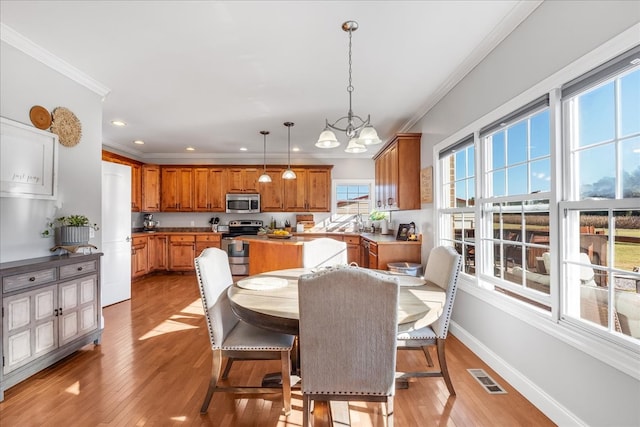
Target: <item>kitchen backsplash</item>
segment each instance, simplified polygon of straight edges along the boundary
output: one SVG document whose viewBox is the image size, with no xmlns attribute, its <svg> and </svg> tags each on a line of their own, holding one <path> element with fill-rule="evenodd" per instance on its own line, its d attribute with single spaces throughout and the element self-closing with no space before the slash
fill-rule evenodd
<svg viewBox="0 0 640 427">
<path fill-rule="evenodd" d="M 270 223 L 272 218 L 275 220 L 278 227 L 283 227 L 287 219 L 294 227 L 296 223 L 296 213 L 287 212 L 283 213 L 238 214 L 216 213 L 186 213 L 153 213 L 153 219 L 159 222 L 159 227 L 209 227 L 211 218 L 218 217 L 221 225 L 225 225 L 231 220 L 241 220 L 245 219 L 254 220 L 262 220 L 266 226 Z M 132 228 L 138 228 L 143 227 L 144 213 L 135 212 L 131 214 L 131 220 Z M 329 218 L 330 213 L 313 213 L 315 223 L 319 223 Z"/>
</svg>

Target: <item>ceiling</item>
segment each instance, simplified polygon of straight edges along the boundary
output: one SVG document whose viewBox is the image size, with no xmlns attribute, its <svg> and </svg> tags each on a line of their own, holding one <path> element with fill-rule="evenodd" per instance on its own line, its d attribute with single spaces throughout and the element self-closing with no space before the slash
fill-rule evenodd
<svg viewBox="0 0 640 427">
<path fill-rule="evenodd" d="M 143 159 L 197 157 L 245 159 L 263 157 L 263 129 L 271 132 L 267 139 L 267 162 L 283 164 L 287 155 L 287 120 L 295 123 L 291 130 L 292 158 L 372 157 L 381 146 L 372 146 L 366 154 L 345 154 L 346 135 L 335 133 L 342 144 L 337 149 L 321 149 L 314 146 L 327 118 L 331 123 L 348 112 L 348 34 L 340 29 L 343 21 L 356 20 L 360 28 L 352 34 L 353 112 L 365 119 L 368 114 L 381 139 L 385 142 L 398 132 L 406 131 L 539 5 L 540 1 L 268 1 L 1 1 L 0 5 L 3 36 L 12 30 L 78 70 L 106 91 L 103 108 L 103 144 Z M 126 127 L 113 127 L 111 120 L 124 120 Z M 134 145 L 133 140 L 143 140 L 145 145 Z"/>
</svg>

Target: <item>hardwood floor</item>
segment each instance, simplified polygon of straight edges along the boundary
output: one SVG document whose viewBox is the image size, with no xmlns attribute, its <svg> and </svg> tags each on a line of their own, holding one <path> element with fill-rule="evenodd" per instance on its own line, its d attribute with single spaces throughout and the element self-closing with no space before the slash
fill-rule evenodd
<svg viewBox="0 0 640 427">
<path fill-rule="evenodd" d="M 98 346 L 89 345 L 64 360 L 6 391 L 4 402 L 0 403 L 0 425 L 5 426 L 300 426 L 302 422 L 302 399 L 299 391 L 294 390 L 292 398 L 293 412 L 286 418 L 282 412 L 282 397 L 277 394 L 254 398 L 215 393 L 207 415 L 201 416 L 198 412 L 207 387 L 210 371 L 211 353 L 195 276 L 191 275 L 161 275 L 145 278 L 132 284 L 132 300 L 104 308 L 105 327 L 102 344 Z M 447 344 L 448 365 L 457 396 L 450 397 L 442 378 L 422 378 L 412 382 L 409 389 L 395 391 L 395 426 L 553 426 L 552 422 L 465 347 L 461 342 L 450 335 Z M 231 383 L 238 379 L 258 383 L 265 373 L 279 371 L 278 362 L 237 362 L 228 377 Z M 381 406 L 376 404 L 351 403 L 349 413 L 352 426 L 382 426 Z M 482 368 L 507 390 L 508 394 L 490 395 L 467 372 L 467 368 Z M 422 369 L 425 364 L 423 353 L 416 351 L 399 351 L 397 368 L 404 371 Z"/>
</svg>

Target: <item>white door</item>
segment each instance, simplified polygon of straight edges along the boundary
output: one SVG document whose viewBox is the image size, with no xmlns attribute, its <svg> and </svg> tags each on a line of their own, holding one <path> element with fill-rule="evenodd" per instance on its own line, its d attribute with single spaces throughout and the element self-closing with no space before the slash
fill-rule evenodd
<svg viewBox="0 0 640 427">
<path fill-rule="evenodd" d="M 102 246 L 104 254 L 101 261 L 101 303 L 102 307 L 126 300 L 131 298 L 131 168 L 128 166 L 102 161 Z"/>
</svg>

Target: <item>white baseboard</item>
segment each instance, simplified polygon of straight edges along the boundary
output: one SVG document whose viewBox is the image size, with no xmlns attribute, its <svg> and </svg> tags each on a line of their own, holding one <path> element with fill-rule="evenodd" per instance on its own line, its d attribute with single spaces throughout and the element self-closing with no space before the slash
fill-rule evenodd
<svg viewBox="0 0 640 427">
<path fill-rule="evenodd" d="M 560 426 L 586 426 L 586 423 L 579 418 L 521 373 L 461 327 L 456 323 L 452 321 L 450 324 L 450 332 L 503 378 L 520 393 L 555 423 Z"/>
</svg>

